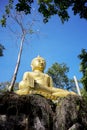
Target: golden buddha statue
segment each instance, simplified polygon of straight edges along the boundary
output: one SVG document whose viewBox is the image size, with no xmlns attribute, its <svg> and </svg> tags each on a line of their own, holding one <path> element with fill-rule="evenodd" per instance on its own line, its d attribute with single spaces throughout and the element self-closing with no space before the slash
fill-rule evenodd
<svg viewBox="0 0 87 130">
<path fill-rule="evenodd" d="M 39 94 L 49 99 L 53 100 L 57 100 L 58 97 L 65 97 L 69 94 L 75 94 L 77 93 L 66 91 L 68 90 L 65 90 L 58 88 L 53 87 L 53 84 L 52 79 L 49 75 L 44 73 L 44 70 L 46 66 L 46 62 L 45 61 L 42 57 L 38 56 L 39 57 L 34 58 L 31 63 L 32 71 L 33 72 L 25 72 L 23 78 L 23 79 L 19 84 L 19 91 L 18 89 L 15 93 L 20 95 L 35 94 Z"/>
</svg>

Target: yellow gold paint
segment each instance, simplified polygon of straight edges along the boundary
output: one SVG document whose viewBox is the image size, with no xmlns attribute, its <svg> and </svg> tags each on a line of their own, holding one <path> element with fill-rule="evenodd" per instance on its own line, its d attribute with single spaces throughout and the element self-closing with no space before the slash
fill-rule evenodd
<svg viewBox="0 0 87 130">
<path fill-rule="evenodd" d="M 19 91 L 18 89 L 15 93 L 20 95 L 35 94 L 39 94 L 49 99 L 53 100 L 57 100 L 58 97 L 65 97 L 69 94 L 75 94 L 74 92 L 70 92 L 66 90 L 61 89 L 53 87 L 53 84 L 52 79 L 49 75 L 44 73 L 45 65 L 46 67 L 46 62 L 42 57 L 38 56 L 39 57 L 34 58 L 31 63 L 32 71 L 33 72 L 25 72 L 23 76 L 23 80 L 19 83 Z"/>
</svg>

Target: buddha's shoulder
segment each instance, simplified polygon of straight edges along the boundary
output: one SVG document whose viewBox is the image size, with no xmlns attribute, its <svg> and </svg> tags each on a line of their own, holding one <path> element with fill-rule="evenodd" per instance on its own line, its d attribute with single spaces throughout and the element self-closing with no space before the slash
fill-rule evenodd
<svg viewBox="0 0 87 130">
<path fill-rule="evenodd" d="M 32 72 L 28 72 L 28 71 L 24 73 L 24 76 L 27 76 L 32 75 Z"/>
<path fill-rule="evenodd" d="M 49 75 L 44 73 L 44 75 L 45 77 L 50 78 L 50 76 Z"/>
</svg>

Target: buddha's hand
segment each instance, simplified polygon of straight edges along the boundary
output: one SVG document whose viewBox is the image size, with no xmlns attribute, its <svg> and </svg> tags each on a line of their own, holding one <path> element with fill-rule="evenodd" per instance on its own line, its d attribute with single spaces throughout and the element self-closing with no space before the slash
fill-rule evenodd
<svg viewBox="0 0 87 130">
<path fill-rule="evenodd" d="M 40 87 L 36 80 L 34 80 L 34 89 L 39 89 Z"/>
<path fill-rule="evenodd" d="M 44 92 L 46 92 L 52 94 L 52 90 L 50 88 L 39 83 L 36 83 L 38 82 L 34 80 L 34 87 L 35 85 L 34 89 L 36 90 L 40 90 Z"/>
</svg>

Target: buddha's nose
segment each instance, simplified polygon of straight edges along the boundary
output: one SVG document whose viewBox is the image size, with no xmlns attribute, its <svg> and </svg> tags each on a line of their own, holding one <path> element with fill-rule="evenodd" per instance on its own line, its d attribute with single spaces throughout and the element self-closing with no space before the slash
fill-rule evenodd
<svg viewBox="0 0 87 130">
<path fill-rule="evenodd" d="M 41 62 L 41 65 L 43 65 L 43 62 Z"/>
</svg>

